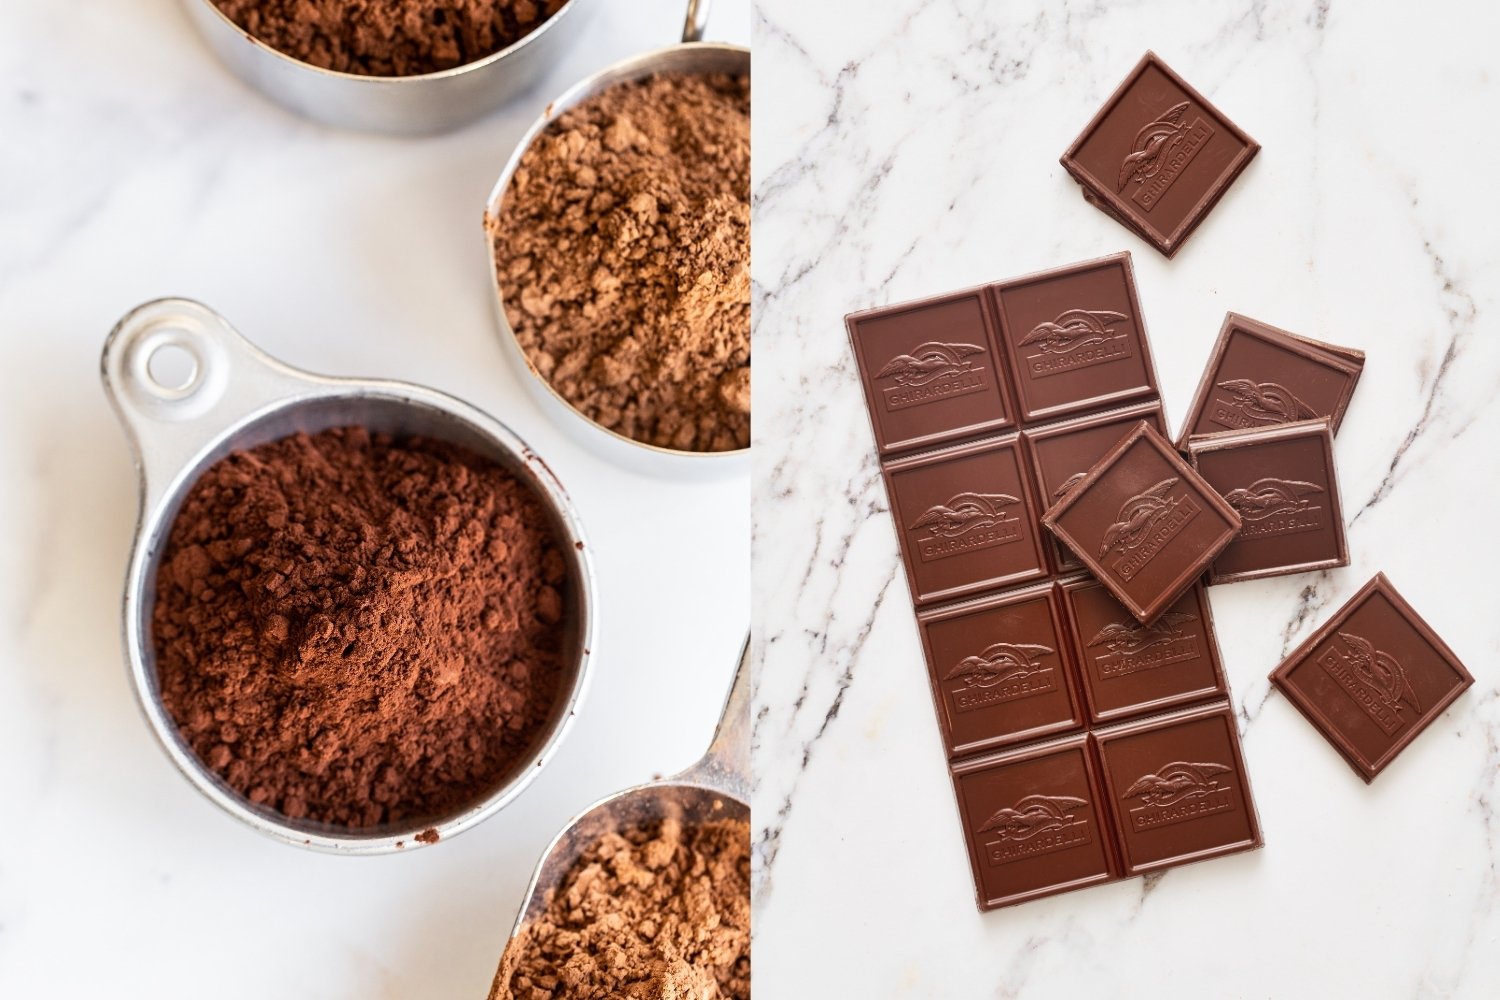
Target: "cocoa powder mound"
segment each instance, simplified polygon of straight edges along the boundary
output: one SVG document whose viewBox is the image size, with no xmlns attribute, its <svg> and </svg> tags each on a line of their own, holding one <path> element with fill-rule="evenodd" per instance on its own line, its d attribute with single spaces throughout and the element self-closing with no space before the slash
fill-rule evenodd
<svg viewBox="0 0 1500 1000">
<path fill-rule="evenodd" d="M 653 445 L 687 451 L 721 451 L 748 447 L 750 436 L 750 83 L 746 76 L 665 74 L 616 85 L 560 116 L 525 152 L 503 199 L 501 216 L 487 218 L 508 319 L 532 365 L 573 406 L 606 428 Z"/>
<path fill-rule="evenodd" d="M 588 848 L 549 897 L 544 912 L 507 948 L 489 1000 L 750 1000 L 750 842 L 748 822 L 732 820 L 685 826 L 675 818 L 605 836 Z"/>
<path fill-rule="evenodd" d="M 158 568 L 152 621 L 162 702 L 193 752 L 242 796 L 290 817 L 352 828 L 439 817 L 473 803 L 506 778 L 539 736 L 560 689 L 567 569 L 541 504 L 530 488 L 495 463 L 460 447 L 421 438 L 397 439 L 352 427 L 289 437 L 225 456 L 195 481 L 172 525 Z"/>
<path fill-rule="evenodd" d="M 449 69 L 481 59 L 522 39 L 559 11 L 566 0 L 214 0 L 215 5 L 241 29 L 285 55 L 324 69 L 367 76 L 412 76 Z"/>
</svg>

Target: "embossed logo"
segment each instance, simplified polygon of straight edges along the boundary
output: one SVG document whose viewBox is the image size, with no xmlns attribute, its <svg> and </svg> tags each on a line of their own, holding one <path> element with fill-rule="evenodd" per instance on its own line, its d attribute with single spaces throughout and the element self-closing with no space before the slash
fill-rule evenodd
<svg viewBox="0 0 1500 1000">
<path fill-rule="evenodd" d="M 981 391 L 986 388 L 985 369 L 974 356 L 985 354 L 985 348 L 972 344 L 933 342 L 922 343 L 909 354 L 900 354 L 890 360 L 876 375 L 876 381 L 888 381 L 895 384 L 883 390 L 887 409 L 893 411 L 939 400 Z"/>
<path fill-rule="evenodd" d="M 1197 620 L 1195 615 L 1170 611 L 1164 613 L 1149 627 L 1134 621 L 1110 624 L 1100 631 L 1088 644 L 1090 649 L 1103 649 L 1092 657 L 1099 677 L 1107 680 L 1197 658 L 1199 652 L 1196 637 L 1184 632 L 1184 625 Z"/>
<path fill-rule="evenodd" d="M 1131 357 L 1131 336 L 1116 327 L 1129 319 L 1125 314 L 1107 310 L 1070 309 L 1063 312 L 1055 320 L 1039 323 L 1018 343 L 1021 348 L 1034 348 L 1034 352 L 1025 357 L 1025 367 L 1031 378 L 1042 378 L 1124 358 Z"/>
<path fill-rule="evenodd" d="M 932 506 L 911 525 L 911 530 L 928 532 L 927 536 L 917 539 L 921 560 L 928 561 L 1018 541 L 1022 536 L 1019 518 L 1008 513 L 1007 508 L 1020 502 L 1016 497 L 1005 494 L 960 493 L 944 504 Z"/>
<path fill-rule="evenodd" d="M 1248 487 L 1232 489 L 1224 497 L 1243 519 L 1239 538 L 1269 537 L 1322 529 L 1321 507 L 1315 506 L 1307 497 L 1325 490 L 1314 483 L 1268 477 L 1256 481 Z"/>
<path fill-rule="evenodd" d="M 1014 700 L 1057 690 L 1054 667 L 1041 663 L 1040 657 L 1051 655 L 1056 651 L 1045 645 L 996 643 L 976 655 L 965 658 L 943 677 L 947 681 L 962 680 L 962 686 L 949 692 L 957 712 L 967 712 Z"/>
<path fill-rule="evenodd" d="M 1178 477 L 1172 477 L 1127 500 L 1119 510 L 1116 521 L 1106 531 L 1099 555 L 1100 560 L 1117 550 L 1120 554 L 1111 567 L 1123 580 L 1130 581 L 1176 537 L 1201 509 L 1193 498 L 1187 495 L 1174 499 L 1170 495 L 1172 488 L 1180 481 Z"/>
<path fill-rule="evenodd" d="M 1312 418 L 1317 414 L 1283 385 L 1272 382 L 1259 383 L 1249 379 L 1230 379 L 1215 385 L 1229 395 L 1229 400 L 1216 398 L 1212 402 L 1211 421 L 1225 427 L 1240 428 L 1281 424 Z"/>
<path fill-rule="evenodd" d="M 1122 796 L 1123 801 L 1138 800 L 1141 804 L 1128 810 L 1132 826 L 1138 832 L 1233 810 L 1232 786 L 1217 776 L 1231 773 L 1233 769 L 1226 765 L 1208 762 L 1195 763 L 1175 761 L 1143 776 L 1133 783 Z"/>
<path fill-rule="evenodd" d="M 1087 819 L 1078 814 L 1089 805 L 1086 799 L 1067 796 L 1030 795 L 1019 800 L 1014 806 L 1001 808 L 975 831 L 979 834 L 994 832 L 997 836 L 984 844 L 989 865 L 997 866 L 1039 855 L 1087 844 L 1091 841 Z"/>
<path fill-rule="evenodd" d="M 1054 502 L 1060 500 L 1088 475 L 1086 472 L 1079 472 L 1074 474 L 1067 479 L 1054 490 L 1052 497 Z"/>
<path fill-rule="evenodd" d="M 1131 183 L 1136 186 L 1129 196 L 1149 213 L 1171 186 L 1177 180 L 1214 134 L 1214 129 L 1198 117 L 1188 124 L 1189 102 L 1185 101 L 1172 107 L 1138 132 L 1131 151 L 1123 158 L 1117 190 L 1123 193 Z"/>
<path fill-rule="evenodd" d="M 1355 634 L 1340 631 L 1337 635 L 1344 648 L 1332 645 L 1319 656 L 1317 662 L 1389 737 L 1408 723 L 1403 713 L 1403 704 L 1416 713 L 1421 713 L 1421 706 L 1400 662 L 1390 654 L 1377 650 L 1371 642 Z"/>
</svg>

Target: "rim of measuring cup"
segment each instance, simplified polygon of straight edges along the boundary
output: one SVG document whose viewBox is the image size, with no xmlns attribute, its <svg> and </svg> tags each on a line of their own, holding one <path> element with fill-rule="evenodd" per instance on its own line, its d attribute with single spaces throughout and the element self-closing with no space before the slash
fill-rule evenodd
<svg viewBox="0 0 1500 1000">
<path fill-rule="evenodd" d="M 642 79 L 657 72 L 751 72 L 749 48 L 726 43 L 693 41 L 678 43 L 629 57 L 580 80 L 549 104 L 518 142 L 504 166 L 486 204 L 484 234 L 485 252 L 493 293 L 493 302 L 502 342 L 524 368 L 526 384 L 543 404 L 561 417 L 561 422 L 577 437 L 605 451 L 617 461 L 655 471 L 678 472 L 690 470 L 733 471 L 748 467 L 751 446 L 723 451 L 698 451 L 670 448 L 643 442 L 601 424 L 574 405 L 539 371 L 518 338 L 506 312 L 506 295 L 496 263 L 491 227 L 502 228 L 505 221 L 504 198 L 521 161 L 537 139 L 563 113 L 616 84 Z M 743 69 L 709 69 L 670 65 L 714 58 L 744 60 Z M 689 8 L 689 25 L 693 18 L 693 7 Z"/>
<path fill-rule="evenodd" d="M 354 81 L 376 81 L 388 84 L 431 81 L 459 76 L 476 71 L 500 61 L 509 55 L 532 45 L 576 6 L 582 4 L 586 0 L 567 0 L 558 10 L 530 32 L 505 47 L 478 59 L 453 67 L 421 74 L 387 76 L 353 73 L 325 68 L 297 58 L 263 41 L 240 26 L 211 0 L 187 0 L 196 5 L 206 7 L 229 28 L 241 36 L 253 47 L 266 52 L 289 65 L 323 76 Z"/>
<path fill-rule="evenodd" d="M 135 454 L 140 504 L 122 599 L 122 637 L 136 700 L 155 738 L 174 765 L 208 799 L 246 825 L 285 843 L 329 853 L 365 855 L 415 849 L 448 839 L 489 818 L 520 795 L 553 756 L 569 732 L 589 686 L 595 652 L 596 579 L 591 550 L 572 500 L 547 463 L 502 422 L 459 398 L 421 385 L 391 380 L 326 377 L 294 368 L 264 354 L 214 311 L 189 299 L 150 301 L 125 316 L 107 338 L 102 359 L 103 382 Z M 149 625 L 143 617 L 152 598 L 148 584 L 183 497 L 232 439 L 299 408 L 342 401 L 403 405 L 437 412 L 509 457 L 512 472 L 537 494 L 561 530 L 558 542 L 576 579 L 576 605 L 569 637 L 575 642 L 572 685 L 558 691 L 553 724 L 506 778 L 480 798 L 449 814 L 383 826 L 378 833 L 300 822 L 256 805 L 232 788 L 187 746 L 163 703 L 154 670 L 148 665 Z M 195 365 L 185 384 L 175 389 L 145 383 L 152 357 L 164 346 L 187 349 Z"/>
</svg>

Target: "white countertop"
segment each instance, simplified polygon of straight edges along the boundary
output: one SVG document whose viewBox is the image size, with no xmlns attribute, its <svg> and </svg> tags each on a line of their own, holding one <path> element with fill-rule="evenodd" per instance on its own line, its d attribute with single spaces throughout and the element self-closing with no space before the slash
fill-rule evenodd
<svg viewBox="0 0 1500 1000">
<path fill-rule="evenodd" d="M 526 395 L 495 334 L 481 217 L 487 195 L 515 141 L 553 95 L 604 64 L 676 40 L 682 0 L 600 3 L 573 52 L 503 113 L 449 136 L 413 142 L 330 131 L 281 111 L 233 79 L 207 54 L 174 1 L 6 0 L 0 23 L 0 455 L 6 474 L 0 505 L 0 814 L 8 846 L 0 856 L 0 997 L 483 998 L 539 851 L 572 814 L 609 791 L 687 766 L 707 747 L 748 622 L 749 513 L 745 478 L 676 486 L 611 465 L 557 430 Z M 136 511 L 136 482 L 127 445 L 99 386 L 99 351 L 113 322 L 139 302 L 171 293 L 208 302 L 270 354 L 314 372 L 406 378 L 457 394 L 504 420 L 543 455 L 572 493 L 594 546 L 600 614 L 594 684 L 573 732 L 529 791 L 498 816 L 447 843 L 395 856 L 345 860 L 285 847 L 238 824 L 190 788 L 155 744 L 132 699 L 119 639 L 121 587 Z M 745 43 L 751 34 L 748 2 L 719 0 L 709 36 Z"/>
<path fill-rule="evenodd" d="M 1493 997 L 1500 994 L 1500 682 L 1494 501 L 1500 490 L 1500 265 L 1495 6 L 1484 3 L 1376 3 L 1136 4 L 761 0 L 757 32 L 755 273 L 757 312 L 755 592 L 767 658 L 760 677 L 756 740 L 756 986 L 763 997 Z M 1172 428 L 1180 424 L 1226 310 L 1369 352 L 1369 359 L 1336 445 L 1353 564 L 1336 571 L 1212 589 L 1212 600 L 1266 842 L 1264 850 L 980 915 L 978 911 L 907 592 L 842 318 L 843 313 L 1120 251 L 1131 250 Z M 1265 678 L 1274 665 L 1379 569 L 1384 571 L 1465 661 L 1478 682 L 1368 788 Z M 1148 47 L 1156 51 L 1264 146 L 1260 155 L 1171 262 L 1085 202 L 1056 159 Z"/>
</svg>

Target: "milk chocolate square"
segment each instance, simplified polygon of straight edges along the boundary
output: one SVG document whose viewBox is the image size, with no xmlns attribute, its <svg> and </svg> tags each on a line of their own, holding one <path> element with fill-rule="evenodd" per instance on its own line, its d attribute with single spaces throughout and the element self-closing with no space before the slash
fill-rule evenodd
<svg viewBox="0 0 1500 1000">
<path fill-rule="evenodd" d="M 1094 734 L 1106 793 L 1113 811 L 1124 874 L 1135 875 L 1260 847 L 1263 843 L 1232 709 L 1222 704 L 1138 722 Z"/>
<path fill-rule="evenodd" d="M 1240 514 L 1241 530 L 1210 567 L 1209 583 L 1225 583 L 1346 566 L 1349 562 L 1329 420 L 1322 418 L 1255 430 L 1228 432 L 1189 439 L 1189 453 L 1194 468 Z"/>
<path fill-rule="evenodd" d="M 919 614 L 918 622 L 944 743 L 950 758 L 985 752 L 1081 728 L 1084 718 L 1077 693 L 1069 636 L 1057 586 L 1049 583 Z"/>
<path fill-rule="evenodd" d="M 1000 341 L 1014 379 L 1017 412 L 1023 422 L 1040 422 L 1157 397 L 1156 373 L 1128 252 L 1100 259 L 1079 263 L 987 286 L 998 318 Z"/>
<path fill-rule="evenodd" d="M 1182 460 L 1175 450 L 1143 420 L 1043 516 L 1044 525 L 1059 538 L 1141 623 L 1150 625 L 1188 589 L 1240 529 L 1240 518 L 1216 492 Z"/>
<path fill-rule="evenodd" d="M 953 600 L 1006 586 L 1040 579 L 1048 573 L 1031 500 L 1032 488 L 1022 461 L 1019 441 L 1014 435 L 1003 439 L 981 441 L 886 463 L 882 468 L 914 604 L 923 605 Z"/>
<path fill-rule="evenodd" d="M 1178 444 L 1185 450 L 1189 437 L 1231 430 L 1270 426 L 1327 416 L 1336 434 L 1363 368 L 1361 352 L 1319 343 L 1234 313 L 1228 313 L 1188 412 Z"/>
<path fill-rule="evenodd" d="M 1082 480 L 1089 469 L 1141 421 L 1145 420 L 1155 431 L 1165 436 L 1167 432 L 1163 410 L 1159 403 L 1151 402 L 1024 431 L 1022 435 L 1038 495 L 1039 509 L 1044 511 L 1060 499 L 1073 485 Z M 1049 539 L 1055 566 L 1061 571 L 1081 568 L 1083 564 L 1064 546 L 1055 539 Z"/>
<path fill-rule="evenodd" d="M 1081 186 L 1086 198 L 1171 258 L 1258 152 L 1259 145 L 1149 50 L 1061 158 L 1061 163 Z"/>
<path fill-rule="evenodd" d="M 846 320 L 879 453 L 885 455 L 1001 431 L 1014 425 L 1006 378 L 997 347 L 989 305 L 982 289 L 975 289 L 849 314 Z"/>
<path fill-rule="evenodd" d="M 1083 735 L 1070 740 L 960 764 L 951 769 L 981 911 L 1110 881 L 1116 877 L 1111 834 L 1096 766 Z"/>
<path fill-rule="evenodd" d="M 1227 689 L 1210 606 L 1204 586 L 1196 582 L 1150 626 L 1141 625 L 1097 580 L 1082 576 L 1060 584 L 1076 655 L 1080 686 L 1090 718 L 1098 725 L 1227 696 Z"/>
<path fill-rule="evenodd" d="M 1368 784 L 1474 682 L 1472 677 L 1452 651 L 1398 592 L 1384 574 L 1380 572 L 1276 669 L 1269 677 Z"/>
</svg>

